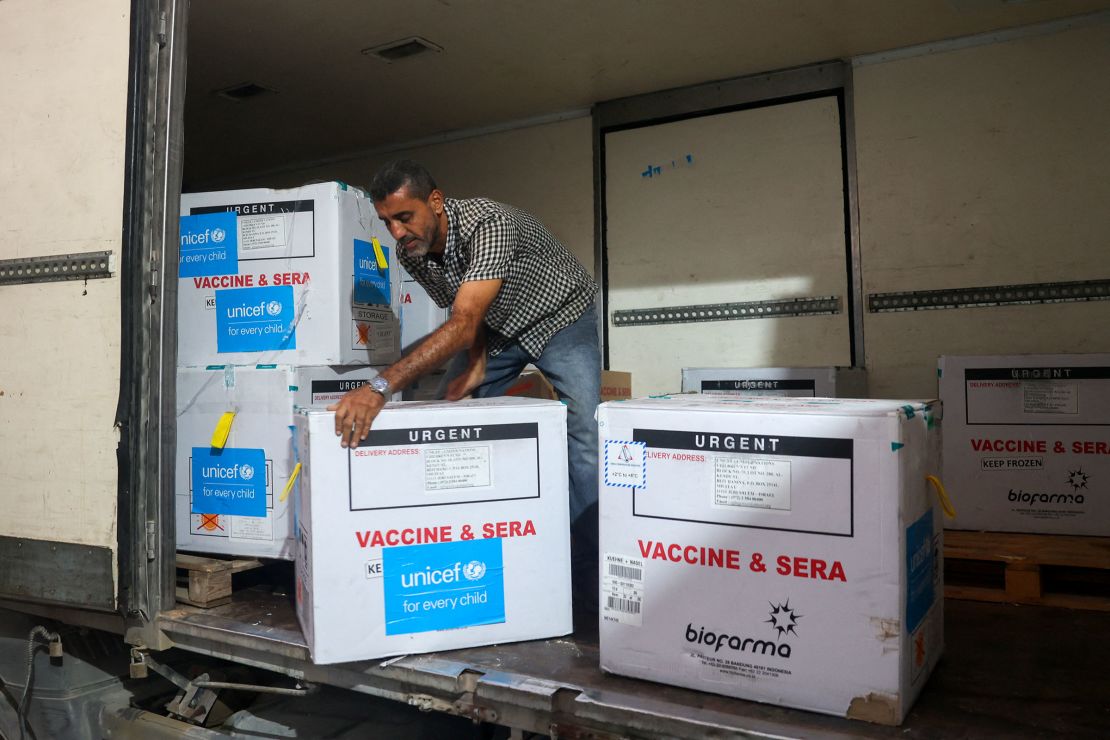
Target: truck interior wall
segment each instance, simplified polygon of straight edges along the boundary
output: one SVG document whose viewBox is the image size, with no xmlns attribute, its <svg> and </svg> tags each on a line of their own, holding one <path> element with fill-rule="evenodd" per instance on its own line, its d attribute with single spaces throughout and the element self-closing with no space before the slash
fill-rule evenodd
<svg viewBox="0 0 1110 740">
<path fill-rule="evenodd" d="M 339 179 L 365 188 L 377 167 L 395 159 L 409 158 L 425 164 L 449 197 L 486 197 L 511 204 L 537 216 L 592 273 L 594 265 L 594 242 L 592 164 L 592 131 L 589 116 L 583 116 L 558 122 L 524 127 L 413 148 L 401 148 L 339 163 L 255 180 L 243 180 L 242 186 L 282 187 L 322 179 Z"/>
<path fill-rule="evenodd" d="M 1110 275 L 1110 251 L 1104 247 L 1109 230 L 1110 141 L 1104 136 L 1110 122 L 1110 76 L 1096 73 L 1110 66 L 1110 25 L 1098 22 L 1077 29 L 945 51 L 855 65 L 853 75 L 862 265 L 865 293 L 1093 279 Z M 376 166 L 403 155 L 426 163 L 449 195 L 483 195 L 518 205 L 538 215 L 590 269 L 593 265 L 592 142 L 588 117 L 380 153 L 240 184 L 280 186 L 333 177 L 364 186 Z M 946 353 L 1084 352 L 1107 349 L 1104 326 L 1110 315 L 1110 302 L 1089 302 L 912 312 L 864 314 L 866 359 L 872 395 L 915 397 L 935 395 L 935 358 Z M 807 356 L 808 364 L 843 364 L 839 352 L 819 360 Z M 721 357 L 719 364 L 761 364 L 744 358 L 738 347 L 733 362 Z M 632 365 L 619 368 L 643 374 L 651 368 Z"/>
<path fill-rule="evenodd" d="M 608 307 L 610 312 L 662 306 L 694 306 L 838 295 L 845 303 L 847 288 L 845 213 L 840 120 L 837 98 L 827 95 L 810 99 L 742 109 L 608 133 L 604 137 Z M 847 309 L 837 314 L 789 318 L 671 323 L 636 326 L 621 325 L 608 318 L 608 357 L 612 367 L 631 370 L 634 396 L 679 391 L 682 367 L 852 365 Z"/>
<path fill-rule="evenodd" d="M 1106 241 L 1110 228 L 1110 74 L 1110 24 L 1101 24 L 1064 32 L 856 67 L 854 73 L 862 262 L 865 293 L 1110 278 L 1110 253 Z M 874 395 L 929 396 L 936 392 L 935 357 L 941 354 L 1107 351 L 1110 301 L 865 314 L 865 339 L 871 391 Z"/>
<path fill-rule="evenodd" d="M 0 258 L 6 259 L 111 250 L 117 260 L 113 278 L 3 286 L 0 290 L 0 354 L 4 357 L 0 380 L 0 535 L 116 548 L 117 436 L 113 423 L 119 388 L 120 338 L 120 259 L 123 200 L 130 2 L 122 0 L 87 3 L 69 0 L 51 3 L 0 2 L 0 134 Z"/>
</svg>

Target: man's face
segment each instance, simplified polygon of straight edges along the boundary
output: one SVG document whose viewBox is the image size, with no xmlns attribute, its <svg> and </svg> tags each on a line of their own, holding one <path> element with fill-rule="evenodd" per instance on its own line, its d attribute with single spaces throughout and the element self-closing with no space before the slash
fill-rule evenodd
<svg viewBox="0 0 1110 740">
<path fill-rule="evenodd" d="M 403 186 L 382 200 L 374 203 L 377 214 L 384 223 L 400 249 L 410 256 L 421 257 L 431 251 L 440 251 L 445 243 L 440 222 L 443 211 L 443 194 L 438 190 L 434 190 L 426 201 L 409 195 L 407 186 Z"/>
</svg>

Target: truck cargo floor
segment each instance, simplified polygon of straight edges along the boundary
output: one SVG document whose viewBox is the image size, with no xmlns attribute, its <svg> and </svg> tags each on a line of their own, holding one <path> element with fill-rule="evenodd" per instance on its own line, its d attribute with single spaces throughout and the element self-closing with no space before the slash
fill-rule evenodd
<svg viewBox="0 0 1110 740">
<path fill-rule="evenodd" d="M 308 681 L 331 684 L 420 706 L 534 731 L 565 736 L 576 726 L 623 736 L 707 737 L 867 737 L 871 738 L 1104 737 L 1110 721 L 1110 650 L 1108 613 L 949 600 L 946 607 L 946 653 L 903 726 L 887 727 L 723 697 L 604 673 L 598 667 L 597 637 L 552 639 L 328 666 L 312 665 L 289 596 L 262 585 L 235 593 L 230 604 L 205 610 L 182 605 L 162 616 L 160 626 L 181 647 L 278 671 Z"/>
</svg>

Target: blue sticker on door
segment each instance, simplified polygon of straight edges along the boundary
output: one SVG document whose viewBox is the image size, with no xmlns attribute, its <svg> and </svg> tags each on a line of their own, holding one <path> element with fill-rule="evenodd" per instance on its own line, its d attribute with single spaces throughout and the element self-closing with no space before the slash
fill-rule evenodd
<svg viewBox="0 0 1110 740">
<path fill-rule="evenodd" d="M 382 553 L 386 635 L 406 634 L 505 622 L 502 539 L 464 541 L 383 548 Z"/>
<path fill-rule="evenodd" d="M 354 239 L 354 294 L 352 299 L 355 304 L 391 305 L 391 296 L 389 272 L 389 248 L 382 245 L 381 249 L 387 265 L 384 269 L 379 268 L 373 244 L 359 239 Z"/>
<path fill-rule="evenodd" d="M 294 292 L 292 286 L 268 286 L 263 287 L 218 290 L 215 295 L 216 307 L 217 352 L 222 353 L 296 349 Z"/>
<path fill-rule="evenodd" d="M 934 574 L 935 556 L 933 542 L 933 511 L 931 507 L 926 513 L 906 529 L 907 592 L 906 609 L 906 623 L 909 633 L 914 632 L 931 607 L 934 601 Z"/>
<path fill-rule="evenodd" d="M 193 447 L 191 468 L 192 494 L 191 509 L 193 513 L 238 515 L 262 517 L 266 516 L 266 462 L 264 449 Z"/>
<path fill-rule="evenodd" d="M 232 274 L 238 274 L 238 236 L 236 215 L 233 211 L 180 217 L 179 278 Z"/>
</svg>

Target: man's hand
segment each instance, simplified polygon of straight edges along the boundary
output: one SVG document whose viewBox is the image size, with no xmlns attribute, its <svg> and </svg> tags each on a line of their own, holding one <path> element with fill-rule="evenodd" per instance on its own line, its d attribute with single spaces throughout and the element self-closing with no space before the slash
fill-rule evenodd
<svg viewBox="0 0 1110 740">
<path fill-rule="evenodd" d="M 456 401 L 465 397 L 482 383 L 485 373 L 487 356 L 483 346 L 483 351 L 475 353 L 471 351 L 467 368 L 462 374 L 455 377 L 447 386 L 445 397 L 447 401 Z"/>
<path fill-rule="evenodd" d="M 328 406 L 326 410 L 335 411 L 335 434 L 340 437 L 341 446 L 347 448 L 353 447 L 366 438 L 374 420 L 386 403 L 386 399 L 380 394 L 364 386 L 347 393 L 335 404 Z"/>
</svg>

